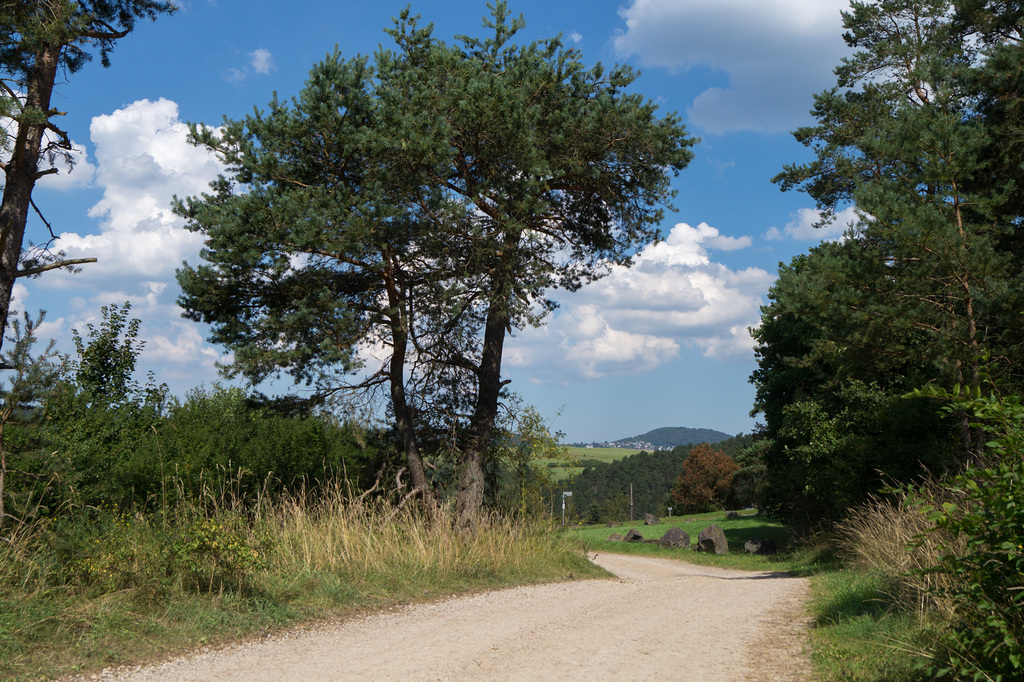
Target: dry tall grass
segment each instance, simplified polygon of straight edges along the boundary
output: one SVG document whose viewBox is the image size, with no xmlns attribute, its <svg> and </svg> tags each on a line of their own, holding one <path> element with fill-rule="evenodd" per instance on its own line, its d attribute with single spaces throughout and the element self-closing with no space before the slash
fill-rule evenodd
<svg viewBox="0 0 1024 682">
<path fill-rule="evenodd" d="M 464 591 L 597 574 L 601 571 L 587 561 L 579 542 L 542 521 L 525 522 L 493 515 L 470 537 L 456 531 L 451 507 L 429 512 L 350 494 L 338 488 L 283 497 L 242 500 L 226 492 L 176 502 L 172 508 L 146 515 L 136 511 L 71 510 L 55 523 L 44 519 L 20 525 L 7 524 L 0 539 L 0 635 L 0 679 L 41 679 L 164 654 L 199 642 L 217 642 L 308 617 L 343 616 L 366 607 Z"/>
<path fill-rule="evenodd" d="M 842 552 L 849 561 L 858 567 L 881 575 L 892 591 L 891 595 L 897 603 L 913 608 L 922 616 L 930 610 L 937 609 L 947 615 L 950 611 L 950 605 L 936 596 L 949 578 L 945 574 L 932 573 L 925 570 L 938 565 L 941 556 L 948 551 L 963 551 L 963 540 L 937 529 L 920 507 L 908 505 L 906 493 L 898 493 L 892 498 L 873 497 L 867 502 L 851 510 L 846 519 L 837 526 Z M 923 487 L 934 507 L 949 500 L 950 491 L 934 482 Z"/>
<path fill-rule="evenodd" d="M 579 553 L 568 537 L 551 532 L 539 523 L 528 523 L 494 515 L 485 519 L 477 533 L 467 537 L 457 532 L 453 520 L 453 508 L 443 506 L 429 513 L 412 506 L 396 507 L 389 502 L 359 498 L 337 488 L 313 497 L 302 493 L 289 496 L 261 510 L 261 521 L 269 525 L 275 538 L 270 571 L 276 573 L 318 571 L 340 574 L 357 581 L 446 582 L 486 576 L 510 578 L 535 574 L 544 565 L 562 565 L 561 557 Z"/>
</svg>

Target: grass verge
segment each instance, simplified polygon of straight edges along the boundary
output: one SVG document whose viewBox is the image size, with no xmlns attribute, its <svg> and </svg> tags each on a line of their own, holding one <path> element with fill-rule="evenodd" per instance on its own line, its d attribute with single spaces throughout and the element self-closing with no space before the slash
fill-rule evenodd
<svg viewBox="0 0 1024 682">
<path fill-rule="evenodd" d="M 577 541 L 546 526 L 492 517 L 473 538 L 455 533 L 448 509 L 432 517 L 331 493 L 318 498 L 296 497 L 246 510 L 230 510 L 211 505 L 179 509 L 166 517 L 150 517 L 113 510 L 92 510 L 76 519 L 23 529 L 0 544 L 0 680 L 37 680 L 97 671 L 109 666 L 140 664 L 201 647 L 218 646 L 306 621 L 342 618 L 391 605 L 513 585 L 604 574 L 586 560 Z"/>
<path fill-rule="evenodd" d="M 812 578 L 812 601 L 810 606 L 815 626 L 811 629 L 812 659 L 820 678 L 828 680 L 853 680 L 865 682 L 904 682 L 932 679 L 924 670 L 929 658 L 927 652 L 934 640 L 934 629 L 920 612 L 901 608 L 887 591 L 887 581 L 880 575 L 849 567 L 817 573 Z"/>
<path fill-rule="evenodd" d="M 725 511 L 682 517 L 649 527 L 641 522 L 611 528 L 605 525 L 578 528 L 574 531 L 590 552 L 613 552 L 665 557 L 702 565 L 711 565 L 752 571 L 785 571 L 810 578 L 812 594 L 807 612 L 813 624 L 810 633 L 811 658 L 818 678 L 824 680 L 856 680 L 862 682 L 907 682 L 929 679 L 924 671 L 929 649 L 939 625 L 929 620 L 928 614 L 901 600 L 901 595 L 894 594 L 891 576 L 847 564 L 838 557 L 835 539 L 794 540 L 784 525 L 767 517 L 743 513 L 737 518 L 727 518 Z M 731 551 L 725 555 L 709 555 L 688 550 L 662 548 L 652 543 L 626 543 L 607 540 L 611 533 L 622 535 L 630 528 L 636 528 L 645 538 L 659 539 L 670 526 L 679 526 L 695 540 L 700 531 L 713 523 L 719 525 L 725 532 Z M 755 536 L 774 540 L 781 550 L 777 555 L 757 556 L 746 554 L 742 548 L 746 540 Z"/>
</svg>

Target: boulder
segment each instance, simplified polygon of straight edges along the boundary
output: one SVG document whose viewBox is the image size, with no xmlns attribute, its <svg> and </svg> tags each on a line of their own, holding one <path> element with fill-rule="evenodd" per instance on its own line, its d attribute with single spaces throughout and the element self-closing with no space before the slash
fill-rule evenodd
<svg viewBox="0 0 1024 682">
<path fill-rule="evenodd" d="M 623 536 L 619 534 L 613 533 L 608 537 L 607 541 L 610 542 L 618 542 L 623 540 Z"/>
<path fill-rule="evenodd" d="M 644 519 L 646 525 L 658 525 L 661 523 L 660 518 L 652 514 L 648 513 L 649 514 L 645 514 Z"/>
<path fill-rule="evenodd" d="M 724 531 L 717 524 L 713 524 L 700 532 L 697 543 L 697 551 L 709 553 L 722 554 L 728 553 L 728 543 Z"/>
<path fill-rule="evenodd" d="M 769 555 L 778 553 L 777 543 L 774 540 L 757 537 L 752 537 L 745 542 L 744 549 L 747 553 L 759 555 Z"/>
<path fill-rule="evenodd" d="M 739 512 L 735 511 L 728 511 L 726 514 L 726 518 L 729 519 L 736 519 L 740 518 L 740 516 Z"/>
<path fill-rule="evenodd" d="M 635 529 L 631 528 L 625 535 L 623 538 L 623 542 L 639 542 L 643 541 L 643 536 Z"/>
<path fill-rule="evenodd" d="M 608 528 L 617 527 L 619 527 L 623 525 L 622 523 L 618 522 L 610 522 L 606 524 Z"/>
<path fill-rule="evenodd" d="M 678 527 L 674 526 L 669 528 L 658 542 L 660 546 L 668 548 L 680 548 L 689 549 L 691 542 L 690 534 Z"/>
</svg>

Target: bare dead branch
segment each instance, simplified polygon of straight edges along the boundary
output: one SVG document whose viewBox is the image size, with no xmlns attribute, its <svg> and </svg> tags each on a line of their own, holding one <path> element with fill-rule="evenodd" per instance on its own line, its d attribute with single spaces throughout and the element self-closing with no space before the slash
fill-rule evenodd
<svg viewBox="0 0 1024 682">
<path fill-rule="evenodd" d="M 55 262 L 29 269 L 17 271 L 15 277 L 18 278 L 32 276 L 48 271 L 70 266 L 97 262 L 97 258 L 83 258 L 79 259 L 69 259 Z"/>
<path fill-rule="evenodd" d="M 361 494 L 356 500 L 357 503 L 361 503 L 364 499 L 368 495 L 376 490 L 379 486 L 384 472 L 383 466 L 378 472 L 374 484 L 368 489 Z"/>
</svg>

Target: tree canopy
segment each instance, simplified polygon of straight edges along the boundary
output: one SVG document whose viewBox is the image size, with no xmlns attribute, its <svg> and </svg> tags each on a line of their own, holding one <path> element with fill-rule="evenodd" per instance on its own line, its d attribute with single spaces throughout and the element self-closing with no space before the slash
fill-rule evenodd
<svg viewBox="0 0 1024 682">
<path fill-rule="evenodd" d="M 658 118 L 656 105 L 629 90 L 637 75 L 627 67 L 589 67 L 556 38 L 518 46 L 511 41 L 525 23 L 499 1 L 484 22 L 488 38 L 460 37 L 454 46 L 439 40 L 406 9 L 387 32 L 395 43 L 372 56 L 345 59 L 336 51 L 314 67 L 303 91 L 288 103 L 277 100 L 243 120 L 226 121 L 221 129 L 193 126 L 194 141 L 215 150 L 230 169 L 205 196 L 177 203 L 190 228 L 208 235 L 203 264 L 181 268 L 182 304 L 192 318 L 212 324 L 213 339 L 235 352 L 231 371 L 258 380 L 281 370 L 325 393 L 351 387 L 385 389 L 406 454 L 413 492 L 428 491 L 420 443 L 429 438 L 454 454 L 460 464 L 459 523 L 471 529 L 483 498 L 485 460 L 503 386 L 501 363 L 506 333 L 541 321 L 554 305 L 548 293 L 557 287 L 571 291 L 604 274 L 612 264 L 629 264 L 631 252 L 658 237 L 657 226 L 673 195 L 669 178 L 688 164 L 694 142 L 674 114 Z"/>
<path fill-rule="evenodd" d="M 1009 65 L 1021 62 L 1020 27 L 1010 16 L 1016 11 L 1002 3 L 944 0 L 887 0 L 853 3 L 844 16 L 845 38 L 855 52 L 837 67 L 835 87 L 815 97 L 815 125 L 797 130 L 794 136 L 816 153 L 811 163 L 788 166 L 775 179 L 784 190 L 801 189 L 815 199 L 829 222 L 845 206 L 855 205 L 859 216 L 840 242 L 820 245 L 782 269 L 755 335 L 759 367 L 752 378 L 758 389 L 755 411 L 764 413 L 770 497 L 775 507 L 812 516 L 839 513 L 889 477 L 900 479 L 969 462 L 984 448 L 984 435 L 963 415 L 955 435 L 939 425 L 933 403 L 902 399 L 904 393 L 926 384 L 982 390 L 982 373 L 989 371 L 1018 386 L 1024 340 L 1019 314 L 1024 302 L 1019 225 L 1021 218 L 1019 145 L 1019 89 Z"/>
</svg>

